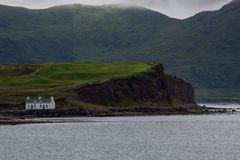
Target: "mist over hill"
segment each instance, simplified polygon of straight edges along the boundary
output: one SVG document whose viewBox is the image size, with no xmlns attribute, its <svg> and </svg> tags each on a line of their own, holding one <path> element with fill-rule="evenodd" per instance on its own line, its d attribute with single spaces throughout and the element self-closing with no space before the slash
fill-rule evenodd
<svg viewBox="0 0 240 160">
<path fill-rule="evenodd" d="M 182 77 L 193 84 L 196 89 L 198 97 L 240 97 L 240 70 L 240 0 L 235 0 L 218 11 L 204 12 L 184 20 L 179 20 L 170 18 L 162 14 L 144 8 L 136 7 L 103 6 L 99 7 L 76 5 L 59 6 L 40 10 L 32 10 L 16 7 L 0 6 L 0 63 L 4 64 L 9 63 L 45 63 L 51 61 L 55 62 L 66 61 L 78 61 L 95 60 L 109 62 L 126 60 L 130 61 L 159 62 L 163 63 L 169 73 Z"/>
<path fill-rule="evenodd" d="M 224 5 L 230 2 L 232 0 L 179 0 L 126 0 L 0 0 L 0 4 L 8 5 L 13 6 L 20 6 L 33 9 L 41 9 L 48 8 L 52 6 L 55 6 L 67 4 L 78 4 L 95 5 L 116 4 L 135 6 L 140 6 L 163 13 L 171 17 L 183 19 L 194 15 L 202 11 L 212 10 L 216 10 L 220 8 Z"/>
</svg>

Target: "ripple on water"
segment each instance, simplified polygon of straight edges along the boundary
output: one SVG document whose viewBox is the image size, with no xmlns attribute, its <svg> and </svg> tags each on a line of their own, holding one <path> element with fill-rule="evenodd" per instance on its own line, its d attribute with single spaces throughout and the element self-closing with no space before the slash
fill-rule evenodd
<svg viewBox="0 0 240 160">
<path fill-rule="evenodd" d="M 232 116 L 222 115 L 186 116 L 166 116 L 132 117 L 91 118 L 82 118 L 93 122 L 58 124 L 39 124 L 12 126 L 0 126 L 0 160 L 67 160 L 146 160 L 237 160 L 240 156 L 240 115 L 230 115 Z"/>
</svg>

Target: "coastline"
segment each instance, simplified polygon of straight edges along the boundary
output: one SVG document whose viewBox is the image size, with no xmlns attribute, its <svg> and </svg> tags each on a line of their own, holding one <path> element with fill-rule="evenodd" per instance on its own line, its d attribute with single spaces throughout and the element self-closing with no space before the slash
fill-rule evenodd
<svg viewBox="0 0 240 160">
<path fill-rule="evenodd" d="M 98 122 L 96 121 L 92 121 L 88 120 L 88 118 L 97 117 L 129 117 L 148 116 L 166 116 L 185 115 L 200 115 L 219 114 L 225 114 L 228 112 L 219 111 L 215 110 L 217 111 L 204 111 L 198 112 L 194 111 L 190 112 L 174 112 L 154 113 L 148 113 L 132 112 L 116 113 L 108 114 L 91 115 L 93 116 L 87 115 L 89 116 L 72 116 L 66 115 L 67 116 L 62 116 L 42 117 L 0 117 L 0 126 L 3 125 L 12 125 L 31 124 L 42 124 L 47 123 L 45 124 L 56 123 L 77 123 L 94 122 Z"/>
<path fill-rule="evenodd" d="M 160 116 L 183 115 L 200 115 L 233 113 L 238 112 L 232 108 L 212 108 L 204 106 L 200 106 L 195 104 L 189 104 L 187 105 L 176 106 L 160 107 L 159 106 L 151 107 L 147 106 L 143 107 L 123 108 L 121 107 L 106 107 L 90 108 L 78 107 L 62 108 L 58 108 L 54 110 L 28 110 L 12 108 L 8 110 L 0 110 L 0 125 L 12 125 L 31 124 L 54 123 L 73 123 L 92 122 L 84 120 L 83 119 L 94 117 L 124 117 L 147 116 Z"/>
</svg>

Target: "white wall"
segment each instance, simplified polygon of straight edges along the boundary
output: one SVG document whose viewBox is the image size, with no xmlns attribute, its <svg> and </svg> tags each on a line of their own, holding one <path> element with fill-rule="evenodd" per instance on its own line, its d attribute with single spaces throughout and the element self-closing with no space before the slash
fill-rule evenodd
<svg viewBox="0 0 240 160">
<path fill-rule="evenodd" d="M 42 104 L 38 103 L 26 103 L 25 108 L 27 110 L 44 110 L 45 109 L 46 110 L 55 109 L 55 101 L 54 100 L 50 103 L 40 103 Z"/>
</svg>

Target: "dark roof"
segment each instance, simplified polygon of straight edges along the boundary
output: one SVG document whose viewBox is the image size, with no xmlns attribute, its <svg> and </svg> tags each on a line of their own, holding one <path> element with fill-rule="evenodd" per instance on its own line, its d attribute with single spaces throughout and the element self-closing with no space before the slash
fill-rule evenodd
<svg viewBox="0 0 240 160">
<path fill-rule="evenodd" d="M 51 98 L 30 98 L 26 100 L 26 103 L 34 103 L 34 102 L 38 103 L 42 102 L 40 103 L 50 103 L 51 102 Z"/>
</svg>

